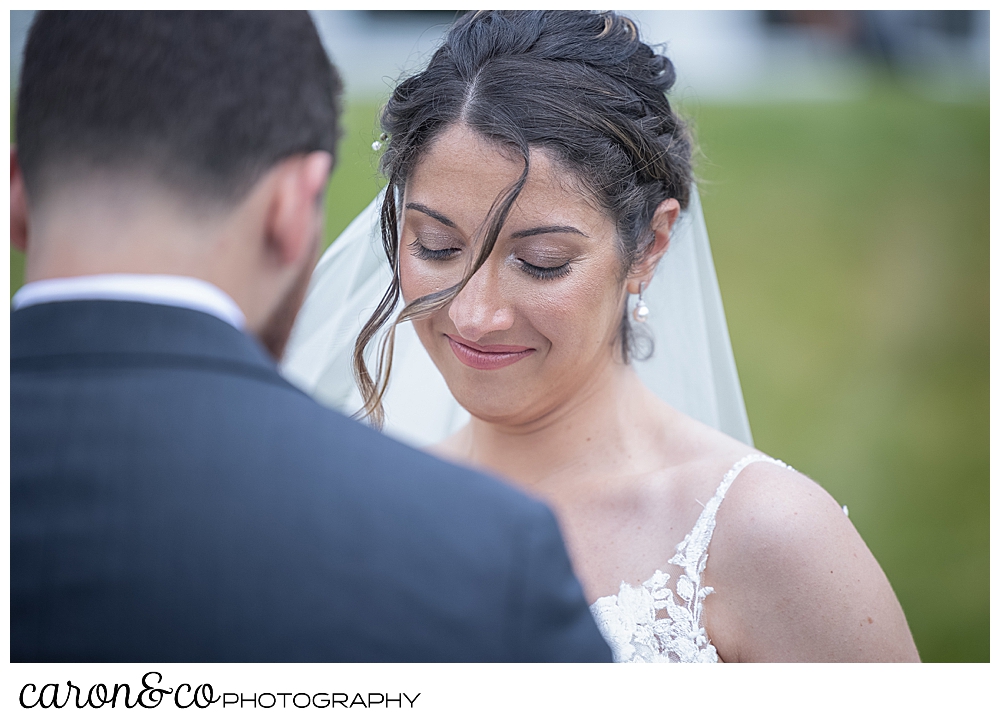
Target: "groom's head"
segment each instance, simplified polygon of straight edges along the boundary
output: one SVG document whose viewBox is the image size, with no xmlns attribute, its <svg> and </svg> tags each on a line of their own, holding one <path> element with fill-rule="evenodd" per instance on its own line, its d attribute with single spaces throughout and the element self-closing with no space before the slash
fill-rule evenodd
<svg viewBox="0 0 1000 723">
<path fill-rule="evenodd" d="M 281 350 L 283 326 L 289 326 L 316 254 L 322 221 L 321 200 L 337 147 L 340 83 L 307 12 L 40 12 L 27 39 L 17 104 L 16 152 L 12 152 L 12 242 L 28 250 L 27 280 L 108 272 L 173 273 L 200 276 L 224 288 L 243 308 L 250 325 L 275 352 Z"/>
</svg>

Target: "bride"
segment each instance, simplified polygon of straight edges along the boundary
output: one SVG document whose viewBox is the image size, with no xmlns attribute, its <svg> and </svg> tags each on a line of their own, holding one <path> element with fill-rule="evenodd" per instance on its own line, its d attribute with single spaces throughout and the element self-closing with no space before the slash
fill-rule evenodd
<svg viewBox="0 0 1000 723">
<path fill-rule="evenodd" d="M 819 486 L 782 463 L 753 449 L 692 174 L 690 136 L 664 96 L 675 79 L 671 62 L 642 42 L 632 21 L 612 12 L 501 12 L 470 13 L 458 20 L 426 69 L 399 84 L 382 115 L 384 150 L 380 167 L 390 180 L 380 208 L 380 243 L 374 239 L 375 203 L 352 224 L 321 261 L 289 348 L 285 373 L 327 403 L 362 415 L 372 423 L 452 460 L 490 471 L 550 503 L 560 522 L 572 560 L 599 626 L 619 661 L 846 661 L 919 659 L 904 616 L 886 577 L 838 504 Z"/>
</svg>

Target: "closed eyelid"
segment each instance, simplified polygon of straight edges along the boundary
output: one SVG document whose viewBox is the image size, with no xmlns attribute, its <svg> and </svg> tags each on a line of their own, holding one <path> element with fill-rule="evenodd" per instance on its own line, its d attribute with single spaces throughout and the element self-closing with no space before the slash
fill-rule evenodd
<svg viewBox="0 0 1000 723">
<path fill-rule="evenodd" d="M 557 238 L 553 237 L 543 238 L 535 235 L 526 239 L 512 240 L 510 247 L 510 253 L 531 263 L 545 264 L 561 264 L 588 254 L 589 244 L 569 237 Z"/>
<path fill-rule="evenodd" d="M 428 243 L 439 246 L 465 246 L 464 241 L 453 234 L 439 230 L 431 229 L 422 229 L 412 231 L 414 238 L 413 243 Z"/>
<path fill-rule="evenodd" d="M 539 250 L 533 250 L 531 251 L 524 251 L 516 255 L 519 260 L 533 265 L 542 267 L 563 265 L 573 259 L 574 255 L 559 251 Z"/>
</svg>

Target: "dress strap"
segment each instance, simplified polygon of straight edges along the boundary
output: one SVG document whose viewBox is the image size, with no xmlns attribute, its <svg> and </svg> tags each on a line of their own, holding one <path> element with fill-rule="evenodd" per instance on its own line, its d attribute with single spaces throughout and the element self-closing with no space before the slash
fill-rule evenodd
<svg viewBox="0 0 1000 723">
<path fill-rule="evenodd" d="M 738 475 L 748 466 L 756 462 L 768 462 L 787 469 L 792 469 L 788 465 L 781 461 L 760 453 L 755 453 L 743 457 L 726 473 L 713 496 L 705 506 L 692 530 L 676 548 L 676 552 L 670 563 L 682 567 L 687 575 L 696 585 L 700 584 L 700 576 L 707 563 L 707 549 L 714 532 L 717 512 L 726 494 Z"/>
</svg>

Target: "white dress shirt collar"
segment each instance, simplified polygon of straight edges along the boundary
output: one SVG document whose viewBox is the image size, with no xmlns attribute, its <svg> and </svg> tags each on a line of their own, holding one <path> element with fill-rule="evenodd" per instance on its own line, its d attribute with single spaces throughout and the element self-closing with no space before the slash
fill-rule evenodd
<svg viewBox="0 0 1000 723">
<path fill-rule="evenodd" d="M 186 308 L 211 314 L 240 330 L 245 330 L 246 320 L 244 314 L 231 297 L 214 285 L 204 280 L 184 276 L 141 274 L 106 274 L 41 280 L 25 284 L 14 296 L 11 302 L 14 309 L 50 302 L 84 300 L 104 300 L 127 301 L 165 305 Z"/>
</svg>

